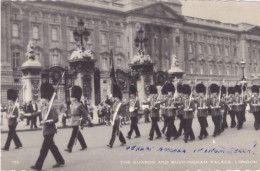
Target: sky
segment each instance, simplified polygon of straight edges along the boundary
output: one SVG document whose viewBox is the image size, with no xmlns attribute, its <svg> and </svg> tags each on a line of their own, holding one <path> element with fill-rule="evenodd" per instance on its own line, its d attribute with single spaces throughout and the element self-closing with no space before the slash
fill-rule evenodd
<svg viewBox="0 0 260 171">
<path fill-rule="evenodd" d="M 249 1 L 249 0 L 215 0 L 180 0 L 183 5 L 182 7 L 182 11 L 183 15 L 206 19 L 211 19 L 220 21 L 226 23 L 232 23 L 236 24 L 241 23 L 248 23 L 260 26 L 260 0 Z"/>
</svg>

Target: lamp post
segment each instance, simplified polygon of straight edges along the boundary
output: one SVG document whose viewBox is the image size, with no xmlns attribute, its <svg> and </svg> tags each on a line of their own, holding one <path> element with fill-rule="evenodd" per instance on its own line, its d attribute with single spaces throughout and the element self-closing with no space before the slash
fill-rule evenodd
<svg viewBox="0 0 260 171">
<path fill-rule="evenodd" d="M 89 38 L 90 32 L 84 27 L 84 23 L 82 19 L 80 19 L 78 23 L 78 27 L 73 31 L 74 39 L 75 41 L 80 43 L 79 47 L 80 46 L 83 50 L 85 50 L 83 40 L 83 37 L 85 41 L 88 41 L 88 36 Z"/>
<path fill-rule="evenodd" d="M 242 77 L 242 81 L 245 81 L 245 73 L 244 72 L 246 63 L 243 58 L 242 61 L 240 63 L 242 70 L 243 76 Z"/>
<path fill-rule="evenodd" d="M 140 44 L 140 50 L 143 51 L 143 45 L 147 45 L 145 44 L 148 40 L 149 39 L 143 36 L 144 31 L 141 27 L 140 29 L 137 33 L 137 35 L 134 41 L 135 41 L 135 44 L 137 48 L 138 48 Z"/>
</svg>

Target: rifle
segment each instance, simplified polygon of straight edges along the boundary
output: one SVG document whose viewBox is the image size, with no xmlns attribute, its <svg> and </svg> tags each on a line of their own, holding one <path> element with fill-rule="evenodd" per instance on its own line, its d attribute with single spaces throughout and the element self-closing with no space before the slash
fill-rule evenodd
<svg viewBox="0 0 260 171">
<path fill-rule="evenodd" d="M 10 112 L 10 117 L 14 116 L 13 115 L 13 113 L 18 103 L 20 93 L 22 92 L 20 90 L 18 94 L 15 102 L 11 113 Z M 22 88 L 22 90 L 26 87 L 25 83 Z M 19 107 L 18 105 L 18 109 L 19 111 Z"/>
<path fill-rule="evenodd" d="M 56 96 L 58 87 L 61 82 L 61 81 L 65 74 L 65 71 L 64 71 L 61 77 L 56 86 L 54 90 L 54 92 L 50 101 L 49 104 L 48 110 L 44 119 L 44 121 L 47 121 L 48 115 L 49 117 L 50 110 L 53 104 L 55 96 Z"/>
</svg>

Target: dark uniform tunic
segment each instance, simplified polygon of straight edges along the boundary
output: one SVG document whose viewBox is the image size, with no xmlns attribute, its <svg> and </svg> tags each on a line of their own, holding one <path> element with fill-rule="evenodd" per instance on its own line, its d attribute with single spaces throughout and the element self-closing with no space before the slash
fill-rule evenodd
<svg viewBox="0 0 260 171">
<path fill-rule="evenodd" d="M 135 131 L 137 137 L 138 136 L 139 138 L 140 134 L 139 129 L 137 124 L 138 122 L 138 111 L 140 107 L 140 103 L 139 100 L 135 99 L 130 99 L 129 104 L 130 119 L 131 119 L 130 131 L 128 133 L 128 137 L 130 138 L 132 134 L 133 131 Z M 130 112 L 130 108 L 134 108 L 134 111 Z"/>
<path fill-rule="evenodd" d="M 174 124 L 175 118 L 177 111 L 177 106 L 173 96 L 169 96 L 166 98 L 165 105 L 166 106 L 162 106 L 165 110 L 165 116 L 166 118 L 164 119 L 168 120 L 167 126 L 167 130 L 166 135 L 168 141 L 169 141 L 171 136 L 175 136 L 173 137 L 177 138 L 179 137 L 178 133 Z"/>
<path fill-rule="evenodd" d="M 221 134 L 221 124 L 222 116 L 221 107 L 223 106 L 223 102 L 217 97 L 213 97 L 209 99 L 209 115 L 213 116 L 212 117 L 212 120 L 214 124 L 215 128 L 214 129 L 213 135 L 214 137 Z"/>
<path fill-rule="evenodd" d="M 208 135 L 208 133 L 206 129 L 208 126 L 207 118 L 208 114 L 208 106 L 209 108 L 208 102 L 206 98 L 205 98 L 200 97 L 196 99 L 195 102 L 197 105 L 197 112 L 198 120 L 200 124 L 201 130 L 200 128 L 200 133 L 199 137 L 200 139 L 204 137 L 202 136 L 207 137 Z"/>
<path fill-rule="evenodd" d="M 57 163 L 63 164 L 64 162 L 64 160 L 59 151 L 59 150 L 55 144 L 53 138 L 54 138 L 54 134 L 58 132 L 57 131 L 55 123 L 59 122 L 58 121 L 58 114 L 55 108 L 52 107 L 48 116 L 47 120 L 53 120 L 53 122 L 51 123 L 44 123 L 43 126 L 43 132 L 44 140 L 41 148 L 39 157 L 36 162 L 35 166 L 37 169 L 41 169 L 45 159 L 47 155 L 49 150 L 50 150 L 54 157 Z M 42 118 L 45 118 L 45 114 L 46 115 L 48 110 L 48 106 L 43 105 L 42 108 Z"/>
<path fill-rule="evenodd" d="M 22 144 L 19 138 L 16 133 L 16 128 L 18 123 L 17 120 L 18 114 L 19 112 L 17 107 L 15 107 L 14 111 L 13 109 L 13 105 L 9 105 L 7 108 L 7 115 L 9 116 L 8 119 L 8 124 L 9 130 L 8 135 L 4 148 L 5 150 L 9 150 L 10 144 L 13 139 L 14 142 L 16 147 L 22 147 Z"/>
<path fill-rule="evenodd" d="M 245 105 L 246 105 L 245 101 L 243 100 L 241 95 L 235 95 L 232 100 L 232 107 L 238 122 L 237 129 L 241 129 L 243 125 L 244 119 L 245 119 L 243 113 L 245 109 Z"/>
<path fill-rule="evenodd" d="M 119 129 L 120 123 L 119 115 L 120 116 L 122 117 L 124 114 L 124 108 L 121 103 L 121 106 L 120 106 L 118 111 L 116 111 L 118 106 L 121 102 L 119 101 L 117 101 L 113 104 L 110 118 L 113 122 L 114 115 L 116 115 L 114 123 L 112 132 L 112 136 L 109 143 L 112 148 L 113 145 L 117 134 L 118 136 L 119 134 L 119 139 L 121 143 L 125 144 L 126 142 L 126 141 L 123 134 L 122 133 Z"/>
<path fill-rule="evenodd" d="M 189 99 L 183 98 L 182 97 L 182 102 L 180 106 L 178 107 L 181 108 L 183 111 L 183 119 L 185 120 L 184 135 L 185 133 L 184 141 L 187 142 L 190 137 L 190 140 L 194 140 L 195 138 L 195 137 L 192 127 L 193 118 L 194 118 L 195 105 L 194 101 Z"/>
<path fill-rule="evenodd" d="M 254 127 L 256 130 L 260 129 L 260 97 L 258 96 L 259 97 L 255 96 L 253 96 L 250 98 L 249 105 L 250 103 L 250 108 L 255 118 Z"/>
<path fill-rule="evenodd" d="M 150 110 L 152 123 L 149 135 L 150 139 L 151 140 L 152 140 L 154 135 L 154 131 L 156 132 L 157 136 L 157 138 L 160 138 L 161 137 L 161 133 L 157 122 L 158 122 L 159 118 L 159 115 L 160 103 L 157 102 L 157 99 L 158 95 L 148 98 L 148 100 L 150 103 Z"/>
<path fill-rule="evenodd" d="M 71 150 L 72 150 L 73 146 L 74 145 L 77 138 L 80 143 L 82 148 L 87 148 L 87 145 L 79 129 L 79 125 L 80 127 L 83 123 L 82 121 L 86 119 L 88 114 L 85 108 L 82 103 L 78 102 L 77 102 L 70 104 L 71 114 L 71 125 L 73 129 L 70 140 L 67 146 L 68 149 Z M 82 120 L 81 122 L 81 118 Z"/>
</svg>

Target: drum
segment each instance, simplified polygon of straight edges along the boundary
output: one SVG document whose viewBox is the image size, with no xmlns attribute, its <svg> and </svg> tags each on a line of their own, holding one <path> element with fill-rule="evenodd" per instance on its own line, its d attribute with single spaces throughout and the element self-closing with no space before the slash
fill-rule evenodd
<svg viewBox="0 0 260 171">
<path fill-rule="evenodd" d="M 200 117 L 207 117 L 208 115 L 208 108 L 198 108 L 197 116 Z"/>
<path fill-rule="evenodd" d="M 186 119 L 190 119 L 194 117 L 192 109 L 184 109 L 183 118 Z"/>
<path fill-rule="evenodd" d="M 260 111 L 260 104 L 251 104 L 251 110 L 253 113 L 258 112 Z"/>
<path fill-rule="evenodd" d="M 243 111 L 245 107 L 243 104 L 233 104 L 233 110 L 236 111 Z"/>
</svg>

